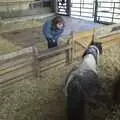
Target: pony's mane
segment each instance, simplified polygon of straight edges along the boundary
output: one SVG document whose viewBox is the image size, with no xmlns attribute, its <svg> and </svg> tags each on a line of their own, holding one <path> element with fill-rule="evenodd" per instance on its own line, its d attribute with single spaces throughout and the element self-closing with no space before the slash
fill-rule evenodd
<svg viewBox="0 0 120 120">
<path fill-rule="evenodd" d="M 98 53 L 102 54 L 103 50 L 102 49 L 102 44 L 99 42 L 94 42 L 92 41 L 91 43 L 85 51 L 82 56 L 82 59 L 87 53 L 88 49 L 92 48 L 90 47 L 94 48 L 100 52 Z"/>
</svg>

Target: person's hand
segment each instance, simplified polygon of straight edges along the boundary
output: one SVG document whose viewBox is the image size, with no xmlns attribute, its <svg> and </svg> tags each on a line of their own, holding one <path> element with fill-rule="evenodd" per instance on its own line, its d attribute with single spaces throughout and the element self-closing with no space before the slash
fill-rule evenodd
<svg viewBox="0 0 120 120">
<path fill-rule="evenodd" d="M 60 41 L 64 42 L 66 40 L 64 38 L 60 37 L 59 40 Z"/>
<path fill-rule="evenodd" d="M 67 40 L 63 38 L 59 38 L 58 43 L 60 46 L 65 45 L 66 45 Z"/>
<path fill-rule="evenodd" d="M 55 44 L 55 40 L 51 40 L 54 42 Z"/>
</svg>

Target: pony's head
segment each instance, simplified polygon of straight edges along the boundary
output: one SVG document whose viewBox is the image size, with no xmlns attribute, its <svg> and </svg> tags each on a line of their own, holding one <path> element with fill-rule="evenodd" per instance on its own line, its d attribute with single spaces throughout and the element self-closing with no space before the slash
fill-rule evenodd
<svg viewBox="0 0 120 120">
<path fill-rule="evenodd" d="M 96 61 L 96 63 L 98 63 L 99 55 L 102 54 L 103 50 L 102 49 L 102 44 L 99 42 L 94 42 L 92 41 L 88 48 L 87 48 L 85 52 L 84 52 L 82 57 L 84 57 L 89 54 L 92 54 L 94 57 Z"/>
<path fill-rule="evenodd" d="M 98 42 L 94 42 L 90 45 L 92 45 L 96 46 L 99 51 L 99 52 L 101 55 L 103 51 L 102 48 L 102 43 Z"/>
</svg>

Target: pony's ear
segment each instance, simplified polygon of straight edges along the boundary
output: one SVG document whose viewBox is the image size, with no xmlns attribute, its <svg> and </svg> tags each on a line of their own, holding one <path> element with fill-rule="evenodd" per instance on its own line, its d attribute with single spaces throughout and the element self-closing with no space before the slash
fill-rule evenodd
<svg viewBox="0 0 120 120">
<path fill-rule="evenodd" d="M 101 55 L 103 51 L 102 47 L 102 43 L 100 42 L 95 42 L 94 44 L 99 50 L 99 51 Z"/>
<path fill-rule="evenodd" d="M 84 57 L 87 53 L 87 51 L 86 49 L 82 55 L 82 58 L 84 58 Z"/>
</svg>

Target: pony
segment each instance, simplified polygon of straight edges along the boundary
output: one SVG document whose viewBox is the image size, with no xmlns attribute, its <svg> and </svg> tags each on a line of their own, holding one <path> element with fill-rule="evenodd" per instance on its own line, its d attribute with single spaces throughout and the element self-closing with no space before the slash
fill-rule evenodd
<svg viewBox="0 0 120 120">
<path fill-rule="evenodd" d="M 95 99 L 95 98 L 100 92 L 102 88 L 101 85 L 98 74 L 98 69 L 97 71 L 99 61 L 99 57 L 102 53 L 102 47 L 101 43 L 97 42 L 92 42 L 85 51 L 82 57 L 82 61 L 81 62 L 77 67 L 76 69 L 72 70 L 69 74 L 66 79 L 65 88 L 65 95 L 67 99 L 67 116 L 68 120 L 86 120 L 87 109 L 88 103 L 94 103 Z"/>
</svg>

